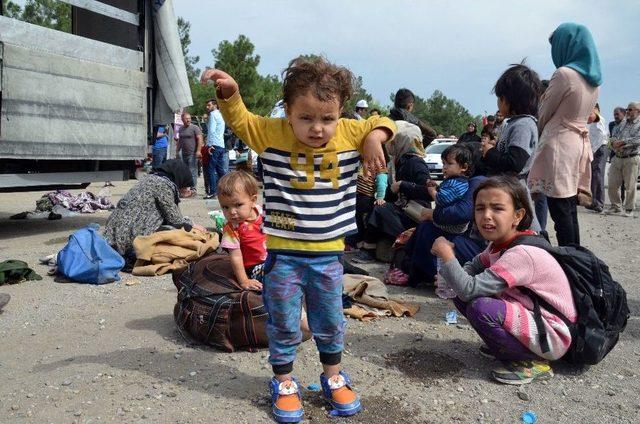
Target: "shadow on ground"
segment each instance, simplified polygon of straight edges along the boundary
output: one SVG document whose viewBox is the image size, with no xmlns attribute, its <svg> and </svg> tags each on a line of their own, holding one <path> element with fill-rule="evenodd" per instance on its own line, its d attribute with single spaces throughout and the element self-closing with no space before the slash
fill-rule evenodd
<svg viewBox="0 0 640 424">
<path fill-rule="evenodd" d="M 102 211 L 94 214 L 90 214 L 74 216 L 52 221 L 44 219 L 20 220 L 12 220 L 8 219 L 9 215 L 0 213 L 0 239 L 15 239 L 28 237 L 40 234 L 49 233 L 64 232 L 69 234 L 92 223 L 98 223 L 102 228 L 105 224 L 110 212 L 106 211 Z M 67 238 L 58 236 L 44 242 L 45 245 L 52 245 L 66 242 Z"/>
</svg>

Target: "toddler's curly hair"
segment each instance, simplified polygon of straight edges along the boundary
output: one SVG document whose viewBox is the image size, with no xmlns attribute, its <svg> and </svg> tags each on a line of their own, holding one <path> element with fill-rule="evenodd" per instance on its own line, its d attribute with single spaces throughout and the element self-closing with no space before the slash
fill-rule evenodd
<svg viewBox="0 0 640 424">
<path fill-rule="evenodd" d="M 353 88 L 353 74 L 347 68 L 335 65 L 329 62 L 323 57 L 299 57 L 292 60 L 282 74 L 284 82 L 283 85 L 283 101 L 290 106 L 297 96 L 303 95 L 310 91 L 319 101 L 326 101 L 337 99 L 341 108 L 348 99 L 352 96 Z"/>
</svg>

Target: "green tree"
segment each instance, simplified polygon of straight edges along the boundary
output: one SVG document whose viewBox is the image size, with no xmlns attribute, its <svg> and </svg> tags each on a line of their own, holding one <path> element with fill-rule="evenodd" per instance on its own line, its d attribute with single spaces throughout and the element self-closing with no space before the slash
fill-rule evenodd
<svg viewBox="0 0 640 424">
<path fill-rule="evenodd" d="M 425 100 L 414 93 L 415 98 L 414 105 L 413 114 L 432 127 L 438 133 L 446 136 L 453 135 L 458 136 L 466 131 L 466 125 L 470 122 L 475 122 L 479 125 L 481 122 L 481 116 L 472 116 L 465 107 L 455 100 L 447 97 L 439 90 L 435 90 L 429 99 Z M 391 101 L 393 101 L 395 94 L 391 94 Z"/>
<path fill-rule="evenodd" d="M 200 76 L 200 69 L 196 68 L 196 66 L 200 59 L 200 56 L 193 56 L 189 55 L 189 48 L 191 43 L 190 34 L 191 23 L 179 16 L 177 20 L 178 31 L 186 69 L 189 81 L 197 81 Z"/>
<path fill-rule="evenodd" d="M 5 4 L 5 0 L 2 0 L 3 4 L 2 13 L 6 16 L 10 18 L 21 19 L 22 13 L 22 9 L 18 4 L 11 2 L 13 1 L 7 1 Z"/>
<path fill-rule="evenodd" d="M 27 0 L 22 10 L 19 5 L 10 1 L 7 3 L 6 12 L 8 16 L 30 23 L 49 28 L 65 32 L 71 32 L 71 5 L 54 0 Z"/>
<path fill-rule="evenodd" d="M 282 86 L 278 77 L 273 75 L 262 76 L 258 73 L 257 68 L 260 62 L 260 56 L 254 54 L 255 47 L 246 35 L 241 35 L 233 42 L 225 40 L 220 43 L 217 49 L 213 49 L 214 66 L 230 74 L 238 83 L 245 103 L 252 112 L 262 115 L 268 114 L 277 100 L 282 96 Z"/>
</svg>

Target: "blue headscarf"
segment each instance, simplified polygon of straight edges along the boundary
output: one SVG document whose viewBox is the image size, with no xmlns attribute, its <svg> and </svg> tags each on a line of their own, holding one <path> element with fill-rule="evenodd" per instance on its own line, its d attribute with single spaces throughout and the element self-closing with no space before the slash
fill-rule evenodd
<svg viewBox="0 0 640 424">
<path fill-rule="evenodd" d="M 554 31 L 550 38 L 550 42 L 552 47 L 552 57 L 554 65 L 558 68 L 564 66 L 571 68 L 581 74 L 591 86 L 596 87 L 602 85 L 602 77 L 599 56 L 594 41 L 590 32 L 585 26 L 573 23 L 563 23 Z"/>
</svg>

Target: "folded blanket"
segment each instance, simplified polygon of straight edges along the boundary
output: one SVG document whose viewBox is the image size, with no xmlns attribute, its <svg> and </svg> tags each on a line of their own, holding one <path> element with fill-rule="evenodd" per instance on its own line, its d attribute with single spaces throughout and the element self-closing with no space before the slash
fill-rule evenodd
<svg viewBox="0 0 640 424">
<path fill-rule="evenodd" d="M 349 274 L 345 274 L 343 278 L 343 292 L 352 298 L 357 305 L 353 305 L 349 310 L 344 310 L 346 314 L 362 320 L 375 318 L 373 316 L 413 316 L 419 311 L 420 307 L 417 303 L 400 300 L 389 297 L 386 287 L 383 282 L 374 277 L 362 275 Z M 373 311 L 378 310 L 385 311 L 381 314 Z"/>
<path fill-rule="evenodd" d="M 182 229 L 160 231 L 147 236 L 139 236 L 134 239 L 133 245 L 137 259 L 131 274 L 141 276 L 151 276 L 162 275 L 168 272 L 186 267 L 188 264 L 216 250 L 219 245 L 219 239 L 217 233 L 206 233 L 196 229 L 189 231 Z"/>
</svg>

